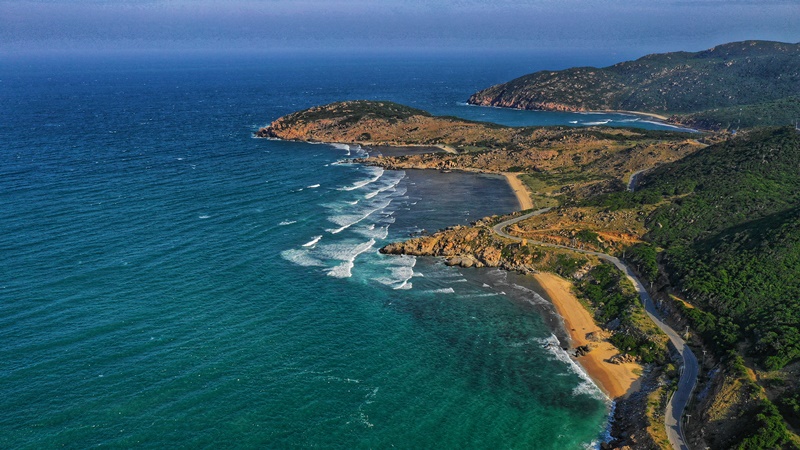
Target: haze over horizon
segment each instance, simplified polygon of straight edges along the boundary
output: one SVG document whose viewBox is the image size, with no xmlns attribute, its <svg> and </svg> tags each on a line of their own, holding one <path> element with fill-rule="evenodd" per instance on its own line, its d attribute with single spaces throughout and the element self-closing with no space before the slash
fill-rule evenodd
<svg viewBox="0 0 800 450">
<path fill-rule="evenodd" d="M 593 2 L 590 6 L 578 0 L 500 0 L 489 2 L 470 0 L 343 1 L 339 0 L 195 1 L 175 0 L 112 1 L 108 0 L 13 0 L 0 3 L 0 54 L 21 54 L 51 50 L 106 51 L 142 50 L 242 50 L 331 51 L 353 49 L 369 51 L 380 50 L 575 50 L 589 52 L 593 50 L 645 53 L 681 50 L 696 51 L 727 42 L 754 39 L 800 42 L 800 2 L 784 0 L 697 1 L 670 0 L 656 4 L 648 1 L 610 0 Z"/>
</svg>

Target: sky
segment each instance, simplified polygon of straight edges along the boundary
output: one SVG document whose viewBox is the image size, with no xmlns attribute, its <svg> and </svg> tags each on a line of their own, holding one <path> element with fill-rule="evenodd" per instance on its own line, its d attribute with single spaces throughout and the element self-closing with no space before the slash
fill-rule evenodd
<svg viewBox="0 0 800 450">
<path fill-rule="evenodd" d="M 343 49 L 382 50 L 400 49 L 455 50 L 552 50 L 575 49 L 587 51 L 594 49 L 651 52 L 681 50 L 696 51 L 726 42 L 754 39 L 800 42 L 800 0 L 446 0 L 216 0 L 0 0 L 0 53 L 51 50 L 210 49 L 267 50 L 339 50 Z"/>
</svg>

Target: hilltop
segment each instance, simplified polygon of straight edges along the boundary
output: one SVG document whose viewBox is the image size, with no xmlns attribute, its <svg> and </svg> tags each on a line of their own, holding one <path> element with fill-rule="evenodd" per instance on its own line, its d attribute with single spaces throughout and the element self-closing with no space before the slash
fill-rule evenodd
<svg viewBox="0 0 800 450">
<path fill-rule="evenodd" d="M 647 55 L 634 61 L 622 62 L 605 68 L 581 67 L 557 71 L 539 71 L 475 93 L 469 99 L 469 104 L 537 110 L 580 111 L 599 110 L 634 111 L 669 116 L 673 122 L 709 129 L 734 128 L 768 125 L 787 125 L 800 114 L 800 44 L 794 44 L 764 41 L 745 41 L 720 45 L 701 52 L 677 52 Z"/>
</svg>

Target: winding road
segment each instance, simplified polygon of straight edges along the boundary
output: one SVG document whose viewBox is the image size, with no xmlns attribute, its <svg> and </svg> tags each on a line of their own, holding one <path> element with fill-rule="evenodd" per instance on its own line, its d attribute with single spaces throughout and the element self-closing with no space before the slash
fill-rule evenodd
<svg viewBox="0 0 800 450">
<path fill-rule="evenodd" d="M 622 271 L 633 284 L 642 301 L 648 316 L 668 337 L 676 350 L 682 357 L 683 363 L 677 389 L 668 402 L 665 413 L 665 425 L 668 439 L 675 450 L 689 450 L 683 431 L 681 418 L 695 388 L 699 369 L 699 365 L 696 357 L 679 334 L 662 320 L 649 294 L 644 286 L 629 267 L 619 259 L 604 253 L 535 241 L 536 245 L 548 247 L 567 249 L 573 251 L 596 256 L 613 264 Z M 533 216 L 543 214 L 552 208 L 543 208 L 515 218 L 498 223 L 491 229 L 498 235 L 517 242 L 522 242 L 521 238 L 508 234 L 505 230 L 509 226 Z"/>
</svg>

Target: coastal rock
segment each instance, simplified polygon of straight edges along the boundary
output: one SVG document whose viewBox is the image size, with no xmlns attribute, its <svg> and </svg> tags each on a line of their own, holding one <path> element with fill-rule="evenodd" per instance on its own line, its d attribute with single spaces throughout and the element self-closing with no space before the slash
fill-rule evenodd
<svg viewBox="0 0 800 450">
<path fill-rule="evenodd" d="M 606 323 L 605 328 L 608 330 L 615 331 L 620 327 L 621 323 L 620 318 L 616 318 Z"/>
<path fill-rule="evenodd" d="M 602 342 L 607 340 L 611 335 L 611 333 L 606 331 L 596 331 L 585 334 L 588 341 L 595 342 Z"/>
<path fill-rule="evenodd" d="M 448 258 L 445 262 L 446 265 L 451 266 L 458 266 L 466 268 L 477 266 L 479 264 L 473 257 L 469 256 L 455 256 L 457 257 Z"/>
<path fill-rule="evenodd" d="M 638 362 L 638 358 L 636 356 L 628 354 L 617 354 L 608 359 L 608 362 L 612 364 L 616 364 L 633 363 Z"/>
</svg>

